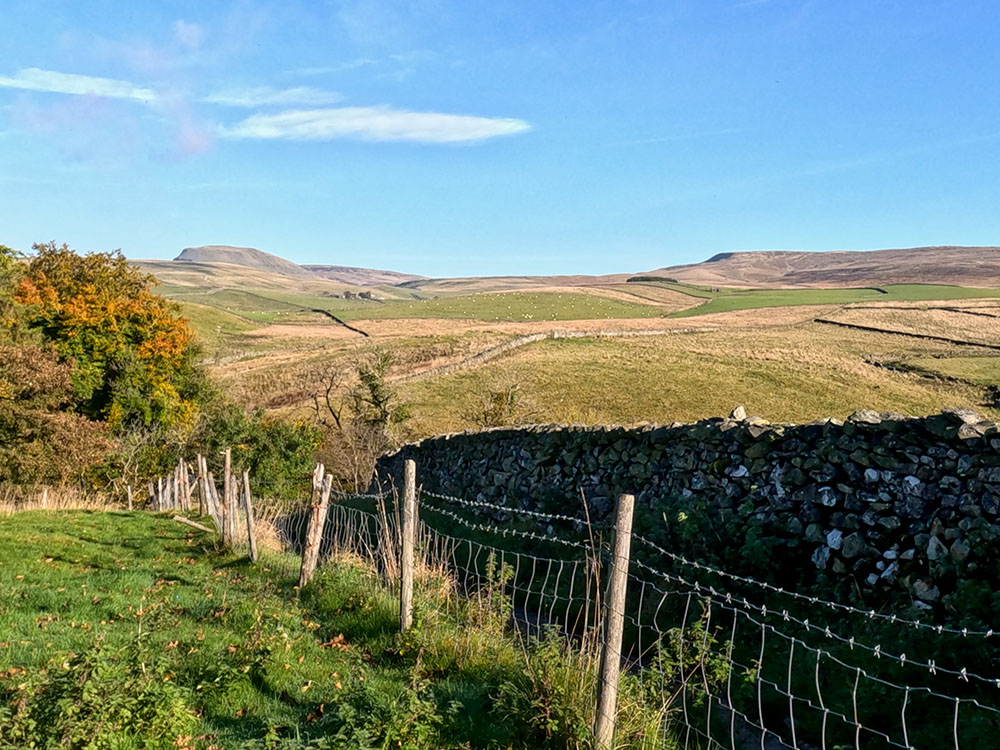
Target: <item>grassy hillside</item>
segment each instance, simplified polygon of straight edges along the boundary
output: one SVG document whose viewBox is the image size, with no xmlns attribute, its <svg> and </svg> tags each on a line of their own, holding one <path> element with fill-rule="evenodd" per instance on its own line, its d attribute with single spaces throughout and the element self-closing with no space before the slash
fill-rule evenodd
<svg viewBox="0 0 1000 750">
<path fill-rule="evenodd" d="M 193 290 L 170 287 L 164 293 L 176 300 L 211 306 L 259 322 L 301 322 L 303 313 L 316 309 L 329 311 L 344 320 L 397 319 L 466 319 L 492 321 L 551 321 L 658 317 L 677 307 L 676 302 L 670 307 L 662 307 L 653 300 L 648 302 L 641 298 L 629 300 L 628 295 L 619 293 L 620 299 L 612 297 L 614 290 L 609 293 L 567 292 L 513 292 L 480 294 L 429 299 L 381 300 L 347 299 L 322 295 L 259 289 L 230 289 Z"/>
<path fill-rule="evenodd" d="M 343 317 L 350 320 L 385 318 L 463 318 L 496 321 L 551 320 L 578 320 L 657 317 L 663 314 L 657 307 L 645 304 L 625 302 L 583 293 L 508 292 L 389 304 L 345 311 Z"/>
<path fill-rule="evenodd" d="M 661 268 L 649 273 L 665 276 L 689 283 L 756 288 L 765 287 L 845 287 L 882 286 L 886 284 L 918 283 L 1000 286 L 1000 247 L 933 246 L 912 248 L 846 252 L 760 251 L 721 253 L 701 263 Z"/>
<path fill-rule="evenodd" d="M 908 284 L 884 286 L 879 288 L 843 289 L 769 289 L 747 290 L 725 289 L 715 292 L 679 284 L 668 287 L 705 298 L 709 301 L 701 305 L 672 313 L 670 317 L 686 317 L 737 310 L 797 305 L 843 304 L 861 302 L 926 301 L 935 300 L 957 300 L 1000 297 L 1000 289 L 975 288 L 943 285 Z"/>
<path fill-rule="evenodd" d="M 26 512 L 0 519 L 0 746 L 188 750 L 232 748 L 310 749 L 567 747 L 572 734 L 587 729 L 569 721 L 575 697 L 556 682 L 537 691 L 524 669 L 541 669 L 532 650 L 524 651 L 505 636 L 495 615 L 481 607 L 451 608 L 462 621 L 439 617 L 425 634 L 419 627 L 404 637 L 397 634 L 398 602 L 360 561 L 345 559 L 324 568 L 302 593 L 294 589 L 294 560 L 265 557 L 259 567 L 215 549 L 212 536 L 146 513 Z M 522 694 L 537 710 L 514 714 L 499 694 Z M 558 654 L 550 648 L 544 653 L 553 681 L 559 680 Z"/>
<path fill-rule="evenodd" d="M 215 349 L 238 334 L 257 327 L 256 323 L 234 314 L 211 306 L 189 302 L 180 302 L 181 315 L 186 318 L 198 337 L 208 349 Z"/>
<path fill-rule="evenodd" d="M 414 406 L 416 432 L 422 436 L 471 427 L 462 416 L 493 384 L 507 378 L 521 384 L 520 394 L 529 406 L 530 421 L 604 424 L 687 421 L 728 413 L 736 404 L 745 404 L 751 412 L 773 420 L 801 422 L 828 416 L 845 416 L 862 407 L 918 414 L 935 412 L 948 405 L 970 406 L 984 412 L 982 389 L 879 368 L 867 362 L 874 355 L 888 359 L 954 357 L 969 353 L 961 348 L 885 335 L 810 326 L 721 330 L 712 332 L 619 339 L 582 339 L 547 341 L 532 344 L 486 366 L 406 384 L 402 392 Z M 988 362 L 994 373 L 998 359 Z"/>
<path fill-rule="evenodd" d="M 1000 356 L 974 356 L 942 357 L 919 357 L 908 360 L 907 364 L 948 377 L 956 378 L 976 383 L 985 386 L 1000 386 Z"/>
</svg>

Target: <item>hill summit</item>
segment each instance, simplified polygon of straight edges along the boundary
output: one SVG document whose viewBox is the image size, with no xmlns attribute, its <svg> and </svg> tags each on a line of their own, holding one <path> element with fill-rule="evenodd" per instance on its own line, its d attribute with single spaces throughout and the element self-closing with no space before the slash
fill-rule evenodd
<svg viewBox="0 0 1000 750">
<path fill-rule="evenodd" d="M 726 286 L 789 287 L 833 287 L 912 283 L 948 284 L 979 287 L 1000 285 L 1000 247 L 933 246 L 902 249 L 815 252 L 799 251 L 752 251 L 719 253 L 700 263 L 666 267 L 652 271 L 687 283 Z"/>
<path fill-rule="evenodd" d="M 179 261 L 210 263 L 228 263 L 288 276 L 313 276 L 309 271 L 290 261 L 275 255 L 254 248 L 223 245 L 207 245 L 185 248 L 174 260 Z"/>
</svg>

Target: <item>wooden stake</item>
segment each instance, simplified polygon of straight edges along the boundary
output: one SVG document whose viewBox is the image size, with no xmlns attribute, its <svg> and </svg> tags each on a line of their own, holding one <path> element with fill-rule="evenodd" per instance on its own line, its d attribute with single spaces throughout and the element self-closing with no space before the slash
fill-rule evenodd
<svg viewBox="0 0 1000 750">
<path fill-rule="evenodd" d="M 181 507 L 186 512 L 190 512 L 190 492 L 189 487 L 187 466 L 186 461 L 181 460 L 179 466 L 181 481 Z"/>
<path fill-rule="evenodd" d="M 332 486 L 332 475 L 324 475 L 324 466 L 320 464 L 315 468 L 311 512 L 307 530 L 300 571 L 299 588 L 303 587 L 311 578 L 317 565 L 325 526 L 327 518 L 328 501 Z"/>
<path fill-rule="evenodd" d="M 634 495 L 624 494 L 618 497 L 616 519 L 615 544 L 604 614 L 603 641 L 598 685 L 597 706 L 594 733 L 595 747 L 604 750 L 612 749 L 616 720 L 618 688 L 621 665 L 621 649 L 624 625 L 627 581 L 630 553 Z"/>
<path fill-rule="evenodd" d="M 258 554 L 252 503 L 249 475 L 249 470 L 243 471 L 243 496 L 249 546 L 249 557 L 251 562 L 255 563 L 258 558 Z"/>
<path fill-rule="evenodd" d="M 129 483 L 127 486 L 127 497 L 128 511 L 133 511 L 133 492 L 132 488 Z"/>
<path fill-rule="evenodd" d="M 416 523 L 416 463 L 412 460 L 406 460 L 404 464 L 404 491 L 402 501 L 402 530 L 400 564 L 400 630 L 406 632 L 412 626 L 413 616 L 413 576 Z"/>
<path fill-rule="evenodd" d="M 196 481 L 198 488 L 198 500 L 199 498 L 198 513 L 199 517 L 204 517 L 206 508 L 205 489 L 205 470 L 203 467 L 203 456 L 199 453 L 196 457 L 196 464 L 197 472 Z"/>
<path fill-rule="evenodd" d="M 213 472 L 207 472 L 206 477 L 206 484 L 209 512 L 215 523 L 221 538 L 224 532 L 222 520 L 221 509 Z"/>
<path fill-rule="evenodd" d="M 207 512 L 215 519 L 215 512 L 211 492 L 209 488 L 210 476 L 207 466 L 207 461 L 204 457 L 199 456 L 200 460 L 201 484 L 200 496 L 201 510 L 203 514 Z"/>
<path fill-rule="evenodd" d="M 231 448 L 226 448 L 224 455 L 224 468 L 223 487 L 222 510 L 222 537 L 224 546 L 228 546 L 232 545 L 231 524 L 230 518 L 232 514 L 231 499 L 232 486 L 231 477 Z"/>
</svg>

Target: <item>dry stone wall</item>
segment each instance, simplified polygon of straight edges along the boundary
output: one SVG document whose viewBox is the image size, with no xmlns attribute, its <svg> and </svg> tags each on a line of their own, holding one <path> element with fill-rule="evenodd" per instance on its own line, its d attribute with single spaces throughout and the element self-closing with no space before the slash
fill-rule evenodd
<svg viewBox="0 0 1000 750">
<path fill-rule="evenodd" d="M 446 435 L 411 444 L 378 462 L 378 477 L 397 475 L 403 458 L 415 458 L 422 487 L 436 492 L 518 508 L 582 512 L 581 492 L 595 520 L 610 514 L 616 494 L 629 491 L 655 517 L 659 508 L 688 508 L 710 517 L 700 530 L 711 535 L 712 524 L 762 533 L 775 544 L 788 548 L 778 557 L 799 567 L 807 580 L 849 580 L 851 587 L 874 593 L 905 593 L 919 609 L 944 608 L 967 576 L 1000 582 L 995 552 L 1000 546 L 1000 427 L 969 410 L 953 409 L 922 418 L 860 410 L 844 421 L 831 419 L 805 424 L 774 424 L 747 415 L 739 406 L 729 418 L 663 426 L 621 427 L 540 426 Z"/>
</svg>

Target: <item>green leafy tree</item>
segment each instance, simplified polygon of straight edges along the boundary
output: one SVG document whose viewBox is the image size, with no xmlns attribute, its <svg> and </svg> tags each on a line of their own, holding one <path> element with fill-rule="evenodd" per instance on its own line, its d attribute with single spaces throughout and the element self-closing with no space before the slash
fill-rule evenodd
<svg viewBox="0 0 1000 750">
<path fill-rule="evenodd" d="M 195 363 L 197 349 L 190 329 L 173 304 L 152 291 L 154 280 L 131 266 L 120 252 L 78 254 L 66 247 L 49 243 L 34 246 L 35 254 L 29 260 L 12 299 L 24 307 L 25 324 L 53 346 L 64 361 L 73 363 L 72 382 L 76 408 L 88 417 L 106 421 L 114 430 L 136 424 L 192 425 L 207 382 Z"/>
<path fill-rule="evenodd" d="M 21 321 L 20 307 L 15 298 L 16 290 L 24 271 L 20 253 L 4 245 L 0 245 L 0 340 L 16 338 Z"/>
<path fill-rule="evenodd" d="M 392 355 L 386 351 L 377 351 L 368 358 L 359 363 L 357 372 L 359 383 L 352 393 L 354 419 L 355 423 L 375 430 L 384 435 L 389 443 L 400 427 L 410 416 L 409 406 L 401 402 L 395 390 L 387 381 L 388 372 L 392 362 Z"/>
<path fill-rule="evenodd" d="M 227 448 L 232 448 L 234 466 L 250 470 L 258 493 L 272 499 L 294 499 L 302 496 L 302 491 L 307 491 L 316 451 L 321 441 L 321 433 L 316 427 L 267 415 L 262 410 L 248 411 L 237 405 L 220 401 L 208 405 L 203 411 L 186 449 L 188 455 L 195 451 L 203 453 L 213 461 L 221 461 L 220 454 Z M 164 464 L 176 458 L 164 455 Z"/>
</svg>

